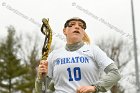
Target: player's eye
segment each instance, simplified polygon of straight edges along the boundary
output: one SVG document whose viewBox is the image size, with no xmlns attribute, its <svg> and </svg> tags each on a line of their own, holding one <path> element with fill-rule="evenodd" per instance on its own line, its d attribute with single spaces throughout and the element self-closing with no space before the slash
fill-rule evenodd
<svg viewBox="0 0 140 93">
<path fill-rule="evenodd" d="M 69 23 L 68 27 L 71 27 L 75 25 L 75 23 Z"/>
<path fill-rule="evenodd" d="M 83 24 L 79 24 L 79 25 L 83 30 L 84 26 Z"/>
</svg>

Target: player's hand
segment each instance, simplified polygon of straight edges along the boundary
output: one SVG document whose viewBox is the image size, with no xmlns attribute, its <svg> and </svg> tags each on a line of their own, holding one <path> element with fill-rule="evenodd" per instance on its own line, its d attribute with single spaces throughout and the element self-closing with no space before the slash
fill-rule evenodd
<svg viewBox="0 0 140 93">
<path fill-rule="evenodd" d="M 82 86 L 77 89 L 77 93 L 92 93 L 96 92 L 96 87 L 94 86 Z"/>
<path fill-rule="evenodd" d="M 44 60 L 41 60 L 39 65 L 38 68 L 38 78 L 41 79 L 47 75 L 48 69 L 48 61 Z"/>
</svg>

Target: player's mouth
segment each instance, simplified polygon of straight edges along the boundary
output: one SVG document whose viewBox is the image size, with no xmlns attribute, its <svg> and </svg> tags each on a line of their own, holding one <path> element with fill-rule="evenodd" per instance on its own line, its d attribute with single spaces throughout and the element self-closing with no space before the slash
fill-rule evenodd
<svg viewBox="0 0 140 93">
<path fill-rule="evenodd" d="M 80 34 L 80 32 L 76 30 L 77 31 L 72 32 L 74 33 L 76 33 Z"/>
</svg>

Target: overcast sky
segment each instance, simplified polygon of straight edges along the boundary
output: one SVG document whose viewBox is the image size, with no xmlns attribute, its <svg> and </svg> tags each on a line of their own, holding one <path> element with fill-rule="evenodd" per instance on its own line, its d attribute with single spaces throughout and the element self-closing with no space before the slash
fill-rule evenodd
<svg viewBox="0 0 140 93">
<path fill-rule="evenodd" d="M 9 25 L 13 25 L 18 32 L 21 33 L 25 32 L 26 33 L 32 34 L 36 33 L 41 36 L 40 29 L 41 24 L 42 24 L 41 20 L 45 17 L 50 19 L 50 24 L 52 28 L 55 33 L 59 33 L 63 35 L 62 33 L 63 25 L 67 19 L 71 18 L 72 17 L 78 17 L 82 18 L 86 21 L 87 25 L 87 29 L 86 30 L 93 42 L 97 40 L 102 37 L 109 37 L 110 35 L 119 37 L 120 39 L 124 39 L 124 38 L 129 41 L 132 41 L 132 24 L 131 11 L 131 7 L 130 0 L 58 0 L 7 0 L 1 0 L 0 3 L 0 37 L 2 37 L 6 35 L 6 27 Z M 136 29 L 137 39 L 137 43 L 140 44 L 140 38 L 138 34 L 140 35 L 140 11 L 139 13 L 140 7 L 140 0 L 133 0 L 134 2 L 135 19 Z"/>
</svg>

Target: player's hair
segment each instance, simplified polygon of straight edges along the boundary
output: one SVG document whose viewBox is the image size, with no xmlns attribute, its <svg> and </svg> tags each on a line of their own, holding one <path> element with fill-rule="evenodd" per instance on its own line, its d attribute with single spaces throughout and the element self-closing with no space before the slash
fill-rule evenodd
<svg viewBox="0 0 140 93">
<path fill-rule="evenodd" d="M 82 40 L 87 44 L 90 44 L 90 39 L 86 32 L 85 31 L 84 36 Z"/>
<path fill-rule="evenodd" d="M 84 31 L 86 28 L 86 22 L 82 19 L 78 17 L 74 17 L 69 19 L 65 22 L 64 27 L 65 28 L 69 26 L 69 22 L 72 21 L 79 21 L 83 23 L 83 27 Z M 86 44 L 90 44 L 90 39 L 86 32 L 85 31 L 84 35 L 83 39 L 82 39 Z"/>
</svg>

